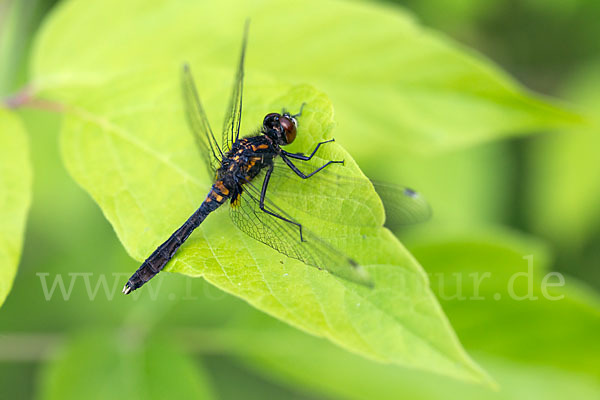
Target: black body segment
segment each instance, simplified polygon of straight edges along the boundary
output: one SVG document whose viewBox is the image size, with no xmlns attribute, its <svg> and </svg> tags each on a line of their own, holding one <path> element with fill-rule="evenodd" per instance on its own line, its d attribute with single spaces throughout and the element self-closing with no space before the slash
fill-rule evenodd
<svg viewBox="0 0 600 400">
<path fill-rule="evenodd" d="M 162 270 L 165 266 L 172 258 L 180 247 L 211 212 L 215 210 L 226 201 L 229 197 L 222 192 L 222 183 L 218 181 L 213 185 L 211 190 L 205 200 L 197 210 L 162 244 L 152 253 L 129 279 L 124 288 L 123 293 L 127 294 L 137 289 L 147 282 Z"/>
</svg>

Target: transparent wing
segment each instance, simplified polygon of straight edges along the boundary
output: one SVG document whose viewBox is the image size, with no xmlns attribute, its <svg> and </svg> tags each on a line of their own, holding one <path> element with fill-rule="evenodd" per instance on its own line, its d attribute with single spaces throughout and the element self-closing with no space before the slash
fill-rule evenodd
<svg viewBox="0 0 600 400">
<path fill-rule="evenodd" d="M 379 181 L 371 181 L 376 191 L 382 200 L 386 213 L 386 220 L 385 225 L 390 228 L 398 227 L 403 225 L 419 223 L 429 220 L 432 215 L 431 207 L 427 201 L 419 192 L 407 187 Z"/>
<path fill-rule="evenodd" d="M 239 134 L 241 122 L 243 89 L 244 67 L 245 55 L 249 25 L 248 19 L 245 24 L 241 52 L 239 62 L 234 81 L 232 92 L 226 112 L 223 128 L 222 143 L 223 152 L 227 152 L 235 141 L 239 138 Z"/>
<path fill-rule="evenodd" d="M 182 87 L 186 114 L 189 126 L 194 136 L 196 144 L 202 156 L 206 163 L 209 173 L 213 175 L 218 168 L 223 157 L 223 153 L 218 144 L 211 129 L 208 119 L 200 101 L 189 65 L 184 64 L 182 74 Z"/>
<path fill-rule="evenodd" d="M 303 179 L 298 176 L 278 157 L 274 163 L 274 169 L 271 180 L 277 185 L 283 185 L 292 180 L 294 185 L 300 185 L 318 197 L 321 192 L 325 196 L 331 193 L 338 193 L 345 190 L 356 190 L 360 193 L 368 190 L 372 186 L 382 199 L 386 213 L 386 226 L 392 227 L 423 222 L 429 219 L 432 214 L 431 207 L 421 194 L 407 187 L 391 183 L 375 181 L 343 175 L 344 166 L 340 164 L 332 164 L 307 179 Z M 308 174 L 322 165 L 327 161 L 319 160 L 304 161 L 295 159 L 291 161 L 304 173 Z"/>
<path fill-rule="evenodd" d="M 367 272 L 357 262 L 331 246 L 303 226 L 302 231 L 303 241 L 300 240 L 300 233 L 297 226 L 268 214 L 259 208 L 260 190 L 249 182 L 244 185 L 244 191 L 238 199 L 230 208 L 230 214 L 233 221 L 236 226 L 251 237 L 271 247 L 284 255 L 293 258 L 320 269 L 324 269 L 337 276 L 366 286 L 372 286 L 372 282 Z M 264 208 L 293 221 L 295 220 L 265 197 Z"/>
</svg>

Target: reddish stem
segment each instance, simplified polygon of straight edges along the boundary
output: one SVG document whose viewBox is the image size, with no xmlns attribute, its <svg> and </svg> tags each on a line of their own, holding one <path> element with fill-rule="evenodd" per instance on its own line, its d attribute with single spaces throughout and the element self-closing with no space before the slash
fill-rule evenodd
<svg viewBox="0 0 600 400">
<path fill-rule="evenodd" d="M 60 103 L 42 99 L 35 98 L 34 95 L 33 90 L 30 85 L 24 87 L 14 94 L 6 98 L 2 99 L 2 103 L 7 107 L 13 109 L 17 109 L 23 107 L 31 108 L 59 113 L 64 111 L 65 109 L 64 105 Z"/>
</svg>

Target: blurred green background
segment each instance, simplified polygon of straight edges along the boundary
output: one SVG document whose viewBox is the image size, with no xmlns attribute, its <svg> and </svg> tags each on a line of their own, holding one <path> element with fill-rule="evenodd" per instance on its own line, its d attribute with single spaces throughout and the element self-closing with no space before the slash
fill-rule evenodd
<svg viewBox="0 0 600 400">
<path fill-rule="evenodd" d="M 598 398 L 600 385 L 599 351 L 600 287 L 600 166 L 596 154 L 600 146 L 597 112 L 600 100 L 600 3 L 594 0 L 410 1 L 387 2 L 407 10 L 426 26 L 451 37 L 490 58 L 529 89 L 559 99 L 590 117 L 590 127 L 501 140 L 426 157 L 412 156 L 382 164 L 375 155 L 356 157 L 362 168 L 373 175 L 386 168 L 403 168 L 404 184 L 414 185 L 428 196 L 436 214 L 430 224 L 396 232 L 430 275 L 433 289 L 466 349 L 502 387 L 496 391 L 429 374 L 367 361 L 289 327 L 199 280 L 169 273 L 157 297 L 146 291 L 133 300 L 115 293 L 90 299 L 84 287 L 76 284 L 67 302 L 57 295 L 46 301 L 39 273 L 59 274 L 88 273 L 124 274 L 107 284 L 119 286 L 125 274 L 138 266 L 125 251 L 99 208 L 65 171 L 57 146 L 60 120 L 56 114 L 24 109 L 19 111 L 29 135 L 34 174 L 33 200 L 18 274 L 10 294 L 0 312 L 0 399 L 69 399 L 85 395 L 89 398 L 283 398 L 306 399 L 335 398 L 565 398 Z M 29 48 L 36 31 L 57 2 L 40 0 L 18 1 L 0 1 L 0 93 L 3 97 L 26 85 Z M 534 255 L 534 271 L 557 271 L 565 275 L 566 285 L 556 292 L 563 300 L 518 301 L 492 298 L 513 273 L 525 270 L 528 255 Z M 479 288 L 485 300 L 458 301 L 443 295 L 450 292 L 454 272 L 468 273 L 476 271 L 495 271 L 494 277 Z M 538 296 L 541 273 L 535 277 Z"/>
</svg>

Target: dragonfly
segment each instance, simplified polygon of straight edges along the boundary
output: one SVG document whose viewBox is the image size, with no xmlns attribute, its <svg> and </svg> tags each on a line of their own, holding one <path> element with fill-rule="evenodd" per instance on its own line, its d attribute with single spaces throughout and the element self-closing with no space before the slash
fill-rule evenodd
<svg viewBox="0 0 600 400">
<path fill-rule="evenodd" d="M 368 180 L 346 177 L 331 171 L 334 166 L 343 167 L 344 160 L 329 160 L 316 167 L 309 163 L 322 147 L 335 140 L 331 139 L 318 142 L 309 154 L 289 152 L 282 148 L 295 141 L 304 105 L 294 115 L 287 111 L 266 113 L 261 127 L 256 133 L 240 138 L 245 57 L 249 23 L 245 25 L 241 53 L 234 78 L 234 83 L 222 132 L 221 145 L 216 139 L 199 97 L 189 65 L 185 64 L 182 71 L 182 89 L 188 124 L 209 171 L 215 178 L 209 193 L 196 211 L 163 243 L 151 254 L 128 280 L 123 289 L 123 293 L 128 294 L 145 284 L 163 269 L 193 232 L 213 212 L 228 201 L 232 222 L 243 232 L 283 254 L 317 268 L 326 270 L 336 276 L 367 286 L 372 286 L 371 278 L 364 268 L 355 260 L 336 248 L 308 229 L 270 199 L 269 190 L 271 185 L 295 179 L 304 182 L 310 182 L 314 191 L 327 191 L 346 186 L 371 185 Z M 375 188 L 392 201 L 386 203 L 386 212 L 390 209 L 405 222 L 415 222 L 426 219 L 430 213 L 429 206 L 419 193 L 405 187 L 388 184 L 378 184 Z M 311 166 L 312 170 L 306 173 L 298 166 Z"/>
</svg>

